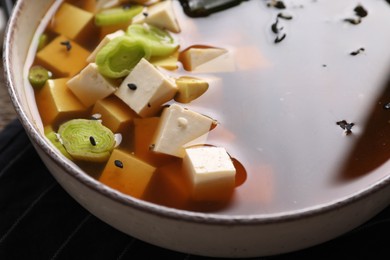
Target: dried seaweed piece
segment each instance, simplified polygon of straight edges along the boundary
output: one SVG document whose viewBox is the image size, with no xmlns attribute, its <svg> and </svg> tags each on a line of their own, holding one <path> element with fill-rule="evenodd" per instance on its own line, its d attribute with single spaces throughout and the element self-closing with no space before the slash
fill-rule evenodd
<svg viewBox="0 0 390 260">
<path fill-rule="evenodd" d="M 365 48 L 361 48 L 363 47 L 360 48 L 357 50 L 350 53 L 350 55 L 355 56 L 359 54 L 364 51 L 365 51 Z"/>
<path fill-rule="evenodd" d="M 356 19 L 352 18 L 345 18 L 343 21 L 347 22 L 354 25 L 357 25 L 361 23 L 361 18 L 354 18 Z"/>
<path fill-rule="evenodd" d="M 280 30 L 284 29 L 282 28 L 278 28 L 278 25 L 279 21 L 280 20 L 276 19 L 275 24 L 274 22 L 271 26 L 271 29 L 273 33 L 278 34 Z"/>
<path fill-rule="evenodd" d="M 283 35 L 279 37 L 279 36 L 276 37 L 274 41 L 274 43 L 279 43 L 285 39 L 286 38 L 286 34 L 284 33 Z"/>
<path fill-rule="evenodd" d="M 354 9 L 355 15 L 358 17 L 354 18 L 345 18 L 344 21 L 354 25 L 360 24 L 362 22 L 362 18 L 366 17 L 368 14 L 367 10 L 361 5 L 359 3 Z"/>
<path fill-rule="evenodd" d="M 268 8 L 269 7 L 273 7 L 279 9 L 286 9 L 286 6 L 283 1 L 277 0 L 271 0 L 271 1 L 267 3 Z"/>
<path fill-rule="evenodd" d="M 294 17 L 288 14 L 280 13 L 278 13 L 277 17 L 283 19 L 288 20 L 292 20 L 293 18 Z"/>
<path fill-rule="evenodd" d="M 345 132 L 347 135 L 352 134 L 352 127 L 356 124 L 352 123 L 349 123 L 345 120 L 341 120 L 343 121 L 339 121 L 335 123 L 340 126 L 344 131 L 345 129 Z"/>
<path fill-rule="evenodd" d="M 355 14 L 360 17 L 362 18 L 367 16 L 368 14 L 367 10 L 361 5 L 359 5 L 355 7 L 354 10 Z"/>
<path fill-rule="evenodd" d="M 70 41 L 63 41 L 61 42 L 60 43 L 60 44 L 65 46 L 67 51 L 70 51 L 72 49 L 72 45 Z"/>
</svg>

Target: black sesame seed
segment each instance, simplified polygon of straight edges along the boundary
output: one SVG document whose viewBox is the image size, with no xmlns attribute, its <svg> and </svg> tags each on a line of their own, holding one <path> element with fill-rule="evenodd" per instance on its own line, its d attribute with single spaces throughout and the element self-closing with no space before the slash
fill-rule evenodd
<svg viewBox="0 0 390 260">
<path fill-rule="evenodd" d="M 134 83 L 131 83 L 127 84 L 128 88 L 132 90 L 136 90 L 137 88 L 137 87 Z"/>
<path fill-rule="evenodd" d="M 96 146 L 96 141 L 92 135 L 91 137 L 90 135 L 89 140 L 91 144 L 91 145 Z"/>
<path fill-rule="evenodd" d="M 148 13 L 147 12 L 143 12 L 144 17 L 148 17 Z"/>
<path fill-rule="evenodd" d="M 150 109 L 151 105 L 149 102 L 147 105 Z"/>
<path fill-rule="evenodd" d="M 69 51 L 70 51 L 72 47 L 71 42 L 69 41 L 64 41 L 60 42 L 60 44 L 65 46 L 68 52 Z"/>
<path fill-rule="evenodd" d="M 119 160 L 115 160 L 114 162 L 115 166 L 119 168 L 123 168 L 123 162 Z"/>
</svg>

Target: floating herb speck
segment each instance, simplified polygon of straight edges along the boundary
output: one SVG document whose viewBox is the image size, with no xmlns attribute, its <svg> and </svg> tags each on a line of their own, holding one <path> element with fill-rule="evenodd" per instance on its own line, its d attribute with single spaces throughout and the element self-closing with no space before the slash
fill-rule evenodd
<svg viewBox="0 0 390 260">
<path fill-rule="evenodd" d="M 356 124 L 352 123 L 349 123 L 345 120 L 341 120 L 343 121 L 339 121 L 335 123 L 340 126 L 344 131 L 345 129 L 345 132 L 347 135 L 352 134 L 352 127 Z"/>
<path fill-rule="evenodd" d="M 269 7 L 273 7 L 279 9 L 285 9 L 286 7 L 283 1 L 275 0 L 271 0 L 271 1 L 267 3 L 268 8 Z"/>
<path fill-rule="evenodd" d="M 365 48 L 359 48 L 359 49 L 350 53 L 350 55 L 355 56 L 359 54 L 364 51 L 365 51 Z"/>
<path fill-rule="evenodd" d="M 286 34 L 283 34 L 281 37 L 277 36 L 274 41 L 274 43 L 279 43 L 285 39 L 286 38 Z"/>
<path fill-rule="evenodd" d="M 354 10 L 355 14 L 360 17 L 362 18 L 367 16 L 368 14 L 367 10 L 361 5 L 359 5 L 355 7 Z"/>
<path fill-rule="evenodd" d="M 354 25 L 360 24 L 361 23 L 361 19 L 359 18 L 354 19 L 352 18 L 348 18 L 344 19 L 344 21 Z"/>
<path fill-rule="evenodd" d="M 282 19 L 289 20 L 293 19 L 293 16 L 286 14 L 282 13 L 278 13 L 277 17 Z"/>
<path fill-rule="evenodd" d="M 271 24 L 271 29 L 273 33 L 278 34 L 280 29 L 278 28 L 278 24 L 279 20 L 277 18 L 274 24 L 273 22 L 272 26 Z"/>
<path fill-rule="evenodd" d="M 285 9 L 286 7 L 284 3 L 285 2 L 280 1 L 276 1 L 274 5 L 275 8 L 280 9 Z"/>
</svg>

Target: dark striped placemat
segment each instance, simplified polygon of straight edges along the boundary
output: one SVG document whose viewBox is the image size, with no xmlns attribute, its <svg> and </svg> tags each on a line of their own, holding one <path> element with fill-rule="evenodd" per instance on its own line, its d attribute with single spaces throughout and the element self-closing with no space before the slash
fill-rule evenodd
<svg viewBox="0 0 390 260">
<path fill-rule="evenodd" d="M 186 254 L 165 249 L 140 241 L 113 228 L 92 215 L 71 198 L 53 178 L 36 153 L 19 121 L 13 120 L 0 134 L 0 259 L 4 260 L 35 259 L 41 260 L 50 259 L 62 259 L 105 260 L 142 259 L 197 260 L 210 258 Z M 268 257 L 259 257 L 254 259 L 329 259 L 337 257 L 368 259 L 388 259 L 390 255 L 388 251 L 388 237 L 390 233 L 390 206 L 366 224 L 339 238 L 315 247 L 284 255 Z"/>
<path fill-rule="evenodd" d="M 12 105 L 5 83 L 4 78 L 3 68 L 3 64 L 4 63 L 0 62 L 0 130 L 2 129 L 9 123 L 14 119 L 16 118 L 16 113 Z"/>
</svg>

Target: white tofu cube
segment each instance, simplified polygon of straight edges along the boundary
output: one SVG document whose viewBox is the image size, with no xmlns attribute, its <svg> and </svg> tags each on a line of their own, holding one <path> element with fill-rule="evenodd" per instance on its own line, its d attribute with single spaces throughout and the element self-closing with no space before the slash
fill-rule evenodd
<svg viewBox="0 0 390 260">
<path fill-rule="evenodd" d="M 178 34 L 181 30 L 178 22 L 174 12 L 173 4 L 173 0 L 165 0 L 167 1 L 162 1 L 152 5 L 143 12 L 139 14 L 133 18 L 132 23 L 147 23 L 155 26 L 161 29 L 165 29 Z"/>
<path fill-rule="evenodd" d="M 115 32 L 107 35 L 103 38 L 99 44 L 89 56 L 87 59 L 88 64 L 89 63 L 91 63 L 95 62 L 95 59 L 98 52 L 107 44 L 113 39 L 120 36 L 122 36 L 126 33 L 122 30 L 119 30 Z"/>
<path fill-rule="evenodd" d="M 191 47 L 183 51 L 182 55 L 182 59 L 183 65 L 185 69 L 190 71 L 194 70 L 201 65 L 202 65 L 228 52 L 227 51 L 226 49 L 209 47 L 201 48 L 195 47 Z"/>
<path fill-rule="evenodd" d="M 124 80 L 115 94 L 118 97 L 123 101 L 140 116 L 143 117 L 153 116 L 162 109 L 162 105 L 173 98 L 177 91 L 177 86 L 173 80 L 159 71 L 156 67 L 143 58 L 133 69 L 129 75 Z"/>
<path fill-rule="evenodd" d="M 98 71 L 97 65 L 94 63 L 89 63 L 82 71 L 67 82 L 67 86 L 75 95 L 81 102 L 84 106 L 88 107 L 94 104 L 97 100 L 102 99 L 106 97 L 115 92 L 116 86 L 108 80 L 101 75 Z"/>
<path fill-rule="evenodd" d="M 189 178 L 192 185 L 192 199 L 199 201 L 216 201 L 228 199 L 234 191 L 236 170 L 230 157 L 224 148 L 220 147 L 203 146 L 203 147 L 186 148 L 185 152 L 185 156 L 183 160 L 183 167 Z"/>
<path fill-rule="evenodd" d="M 153 140 L 153 151 L 167 154 L 182 158 L 185 155 L 184 146 L 188 143 L 199 137 L 208 133 L 215 122 L 213 119 L 193 111 L 184 108 L 176 104 L 172 104 L 167 108 L 165 108 L 161 116 L 159 125 Z"/>
</svg>

